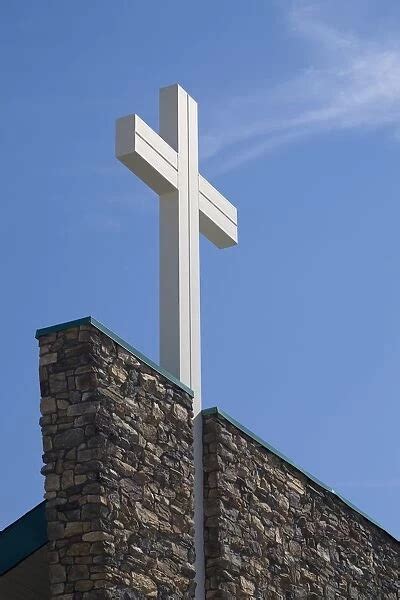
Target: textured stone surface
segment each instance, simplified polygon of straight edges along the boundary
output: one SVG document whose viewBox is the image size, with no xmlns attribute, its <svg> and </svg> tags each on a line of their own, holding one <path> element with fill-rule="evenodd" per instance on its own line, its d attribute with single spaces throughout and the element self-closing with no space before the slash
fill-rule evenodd
<svg viewBox="0 0 400 600">
<path fill-rule="evenodd" d="M 43 446 L 49 544 L 48 551 L 52 598 L 59 600 L 93 600 L 97 599 L 134 600 L 153 598 L 168 600 L 192 598 L 194 589 L 193 485 L 192 430 L 192 400 L 188 394 L 143 363 L 90 324 L 40 337 L 40 370 Z"/>
<path fill-rule="evenodd" d="M 206 599 L 235 599 L 302 600 L 396 600 L 399 596 L 399 544 L 389 535 L 354 511 L 333 494 L 323 489 L 285 461 L 268 450 L 219 415 L 204 416 L 205 519 Z"/>
</svg>

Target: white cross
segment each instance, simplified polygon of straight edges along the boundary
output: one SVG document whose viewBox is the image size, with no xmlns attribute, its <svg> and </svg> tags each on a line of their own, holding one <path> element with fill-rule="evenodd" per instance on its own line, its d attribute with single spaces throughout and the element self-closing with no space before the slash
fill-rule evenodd
<svg viewBox="0 0 400 600">
<path fill-rule="evenodd" d="M 116 125 L 116 155 L 119 160 L 153 189 L 160 196 L 160 364 L 194 391 L 195 438 L 194 455 L 196 476 L 195 493 L 196 565 L 196 598 L 204 598 L 203 520 L 202 503 L 202 460 L 201 419 L 195 419 L 201 410 L 200 298 L 199 245 L 199 231 L 221 249 L 237 243 L 237 209 L 198 173 L 198 131 L 197 104 L 178 84 L 160 89 L 160 134 L 155 133 L 137 114 L 119 118 Z"/>
<path fill-rule="evenodd" d="M 196 400 L 195 413 L 199 412 L 201 388 L 200 327 L 199 248 L 199 231 L 221 249 L 237 243 L 237 209 L 198 173 L 198 141 L 197 104 L 178 84 L 160 89 L 160 136 L 135 114 L 117 119 L 116 134 L 116 155 L 119 160 L 153 189 L 160 196 L 160 365 L 195 391 Z"/>
</svg>

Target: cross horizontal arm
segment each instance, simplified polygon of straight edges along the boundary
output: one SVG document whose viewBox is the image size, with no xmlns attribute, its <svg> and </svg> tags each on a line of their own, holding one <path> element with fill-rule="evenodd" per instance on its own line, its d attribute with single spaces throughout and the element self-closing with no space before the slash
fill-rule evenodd
<svg viewBox="0 0 400 600">
<path fill-rule="evenodd" d="M 123 117 L 117 120 L 116 127 L 116 157 L 159 195 L 176 190 L 178 186 L 178 160 L 177 153 L 136 114 Z"/>
<path fill-rule="evenodd" d="M 237 209 L 203 177 L 199 174 L 199 209 L 200 231 L 212 242 L 220 248 L 225 248 L 234 245 L 238 243 L 237 214 Z"/>
<path fill-rule="evenodd" d="M 170 145 L 147 125 L 137 114 L 123 117 L 117 120 L 116 129 L 116 157 L 160 196 L 178 189 L 178 154 Z M 238 239 L 237 228 L 237 212 L 235 207 L 225 198 L 203 177 L 199 174 L 199 220 L 200 232 L 221 249 L 237 244 Z"/>
</svg>

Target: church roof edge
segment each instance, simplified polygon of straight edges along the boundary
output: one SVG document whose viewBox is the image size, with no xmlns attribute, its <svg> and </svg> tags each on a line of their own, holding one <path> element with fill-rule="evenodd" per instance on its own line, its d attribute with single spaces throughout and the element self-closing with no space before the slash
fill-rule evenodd
<svg viewBox="0 0 400 600">
<path fill-rule="evenodd" d="M 38 339 L 43 336 L 60 331 L 72 328 L 90 324 L 113 340 L 115 342 L 144 363 L 156 371 L 164 377 L 187 393 L 192 397 L 194 396 L 194 391 L 179 380 L 179 379 L 156 363 L 127 342 L 92 316 L 88 316 L 82 318 L 57 324 L 36 330 L 35 338 Z"/>
<path fill-rule="evenodd" d="M 396 542 L 400 542 L 395 536 L 388 531 L 378 522 L 372 518 L 339 493 L 298 465 L 293 461 L 260 437 L 222 410 L 217 407 L 210 407 L 212 408 L 203 409 L 202 412 L 203 416 L 211 416 L 213 415 L 220 416 L 253 440 L 287 463 L 289 464 L 313 482 L 335 496 L 351 509 L 354 511 L 395 540 Z"/>
<path fill-rule="evenodd" d="M 0 532 L 0 576 L 4 575 L 8 571 L 13 568 L 47 543 L 47 526 L 45 514 L 45 502 L 43 501 Z"/>
</svg>

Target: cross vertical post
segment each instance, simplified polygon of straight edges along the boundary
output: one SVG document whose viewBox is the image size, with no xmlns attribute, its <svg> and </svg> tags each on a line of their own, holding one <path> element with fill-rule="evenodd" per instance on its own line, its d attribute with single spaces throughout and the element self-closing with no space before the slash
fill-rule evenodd
<svg viewBox="0 0 400 600">
<path fill-rule="evenodd" d="M 199 201 L 197 104 L 180 86 L 175 85 L 160 89 L 160 136 L 178 153 L 178 189 L 160 196 L 160 365 L 175 375 L 192 388 L 195 393 L 194 416 L 201 410 L 200 319 L 199 229 Z"/>
<path fill-rule="evenodd" d="M 203 600 L 205 596 L 204 583 L 203 488 L 201 396 L 200 317 L 199 214 L 198 141 L 197 104 L 180 86 L 175 85 L 160 89 L 159 114 L 159 135 L 178 153 L 178 189 L 160 196 L 160 364 L 192 388 L 194 392 L 194 448 L 195 483 L 194 496 L 195 506 L 196 598 Z"/>
<path fill-rule="evenodd" d="M 178 84 L 160 89 L 160 134 L 156 133 L 135 114 L 118 119 L 116 126 L 116 157 L 128 168 L 152 188 L 160 197 L 160 364 L 194 391 L 194 456 L 195 480 L 194 495 L 196 600 L 205 600 L 205 583 L 203 491 L 203 467 L 201 395 L 200 308 L 200 281 L 199 236 L 200 232 L 221 249 L 237 244 L 237 209 L 198 173 L 198 137 L 197 104 Z"/>
</svg>

